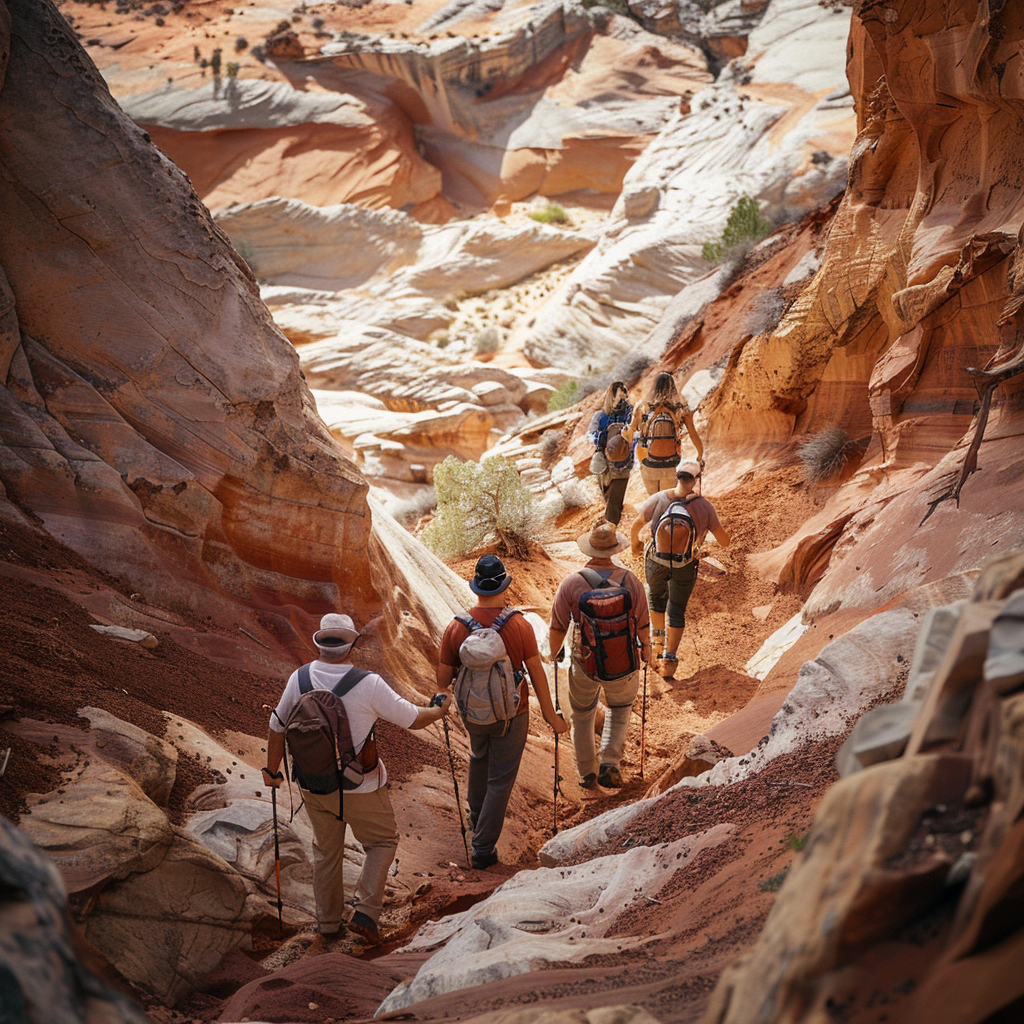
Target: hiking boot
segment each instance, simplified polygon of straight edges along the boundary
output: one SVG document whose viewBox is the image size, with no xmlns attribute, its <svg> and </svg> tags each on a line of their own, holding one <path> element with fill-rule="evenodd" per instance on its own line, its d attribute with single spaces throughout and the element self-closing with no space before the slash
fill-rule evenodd
<svg viewBox="0 0 1024 1024">
<path fill-rule="evenodd" d="M 676 654 L 671 652 L 663 652 L 659 657 L 660 664 L 659 671 L 663 678 L 668 679 L 674 679 L 678 663 L 678 658 Z"/>
<path fill-rule="evenodd" d="M 581 788 L 588 789 L 592 789 L 595 787 L 597 780 L 597 776 L 595 772 L 590 772 L 580 779 L 579 784 Z"/>
<path fill-rule="evenodd" d="M 498 863 L 498 856 L 496 851 L 492 851 L 488 854 L 478 855 L 474 853 L 471 858 L 472 867 L 477 870 L 484 870 Z"/>
<path fill-rule="evenodd" d="M 353 914 L 348 924 L 348 930 L 358 936 L 366 943 L 370 945 L 377 945 L 383 940 L 377 924 L 367 915 L 358 911 Z"/>
<path fill-rule="evenodd" d="M 620 788 L 623 784 L 623 780 L 619 768 L 613 765 L 607 764 L 601 764 L 598 776 L 598 784 L 603 787 L 608 788 Z"/>
</svg>

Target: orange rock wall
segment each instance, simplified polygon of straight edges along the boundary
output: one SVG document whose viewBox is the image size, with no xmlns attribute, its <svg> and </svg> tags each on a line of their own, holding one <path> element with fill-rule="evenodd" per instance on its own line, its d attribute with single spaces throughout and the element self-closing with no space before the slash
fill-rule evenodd
<svg viewBox="0 0 1024 1024">
<path fill-rule="evenodd" d="M 322 611 L 341 603 L 369 616 L 378 603 L 370 583 L 366 483 L 341 453 L 318 418 L 291 345 L 273 325 L 253 279 L 181 174 L 121 112 L 55 7 L 39 0 L 0 1 L 0 360 L 7 386 L 0 390 L 0 507 L 5 515 L 29 519 L 135 590 L 181 614 L 240 625 L 289 649 Z"/>
<path fill-rule="evenodd" d="M 983 4 L 890 6 L 867 1 L 859 5 L 851 34 L 848 75 L 856 98 L 860 131 L 851 155 L 850 185 L 832 223 L 820 270 L 772 334 L 751 339 L 729 369 L 712 420 L 712 435 L 731 445 L 786 444 L 794 434 L 838 424 L 856 438 L 874 432 L 882 442 L 887 466 L 935 461 L 969 429 L 978 395 L 965 366 L 985 366 L 1001 347 L 1019 352 L 1016 321 L 1007 319 L 1019 301 L 1006 280 L 1024 216 L 1024 100 L 1020 76 L 1001 71 L 1021 63 L 1021 8 Z M 1011 401 L 1016 385 L 1005 385 L 996 401 Z"/>
</svg>

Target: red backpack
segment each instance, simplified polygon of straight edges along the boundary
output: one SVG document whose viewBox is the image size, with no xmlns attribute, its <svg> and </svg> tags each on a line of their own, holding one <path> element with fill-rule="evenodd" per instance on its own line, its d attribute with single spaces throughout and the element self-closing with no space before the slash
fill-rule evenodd
<svg viewBox="0 0 1024 1024">
<path fill-rule="evenodd" d="M 624 585 L 614 583 L 607 577 L 615 570 L 606 570 L 607 576 L 590 567 L 580 570 L 580 574 L 593 589 L 582 594 L 578 603 L 579 611 L 580 663 L 584 672 L 593 678 L 608 681 L 619 679 L 637 670 L 639 666 L 636 619 L 632 606 L 632 594 Z"/>
</svg>

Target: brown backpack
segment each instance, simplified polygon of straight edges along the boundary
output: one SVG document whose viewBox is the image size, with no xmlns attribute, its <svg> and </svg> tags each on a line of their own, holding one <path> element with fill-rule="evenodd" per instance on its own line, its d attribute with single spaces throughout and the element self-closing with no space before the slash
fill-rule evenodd
<svg viewBox="0 0 1024 1024">
<path fill-rule="evenodd" d="M 310 667 L 307 663 L 298 669 L 299 698 L 285 725 L 285 739 L 291 759 L 293 776 L 302 788 L 317 794 L 330 794 L 340 789 L 349 790 L 359 787 L 368 772 L 376 768 L 377 758 L 372 729 L 360 753 L 356 753 L 342 696 L 371 673 L 352 667 L 331 690 L 314 688 L 310 676 Z"/>
<path fill-rule="evenodd" d="M 646 465 L 659 468 L 670 466 L 674 467 L 679 459 L 680 449 L 675 420 L 666 406 L 659 406 L 649 414 L 645 422 L 641 445 L 647 450 L 643 461 Z"/>
</svg>

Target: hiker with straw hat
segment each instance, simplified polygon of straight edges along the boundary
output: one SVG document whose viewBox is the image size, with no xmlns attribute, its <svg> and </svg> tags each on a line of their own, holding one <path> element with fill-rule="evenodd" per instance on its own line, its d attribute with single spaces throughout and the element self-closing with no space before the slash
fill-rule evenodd
<svg viewBox="0 0 1024 1024">
<path fill-rule="evenodd" d="M 353 667 L 350 655 L 360 634 L 347 614 L 326 613 L 312 638 L 318 658 L 292 672 L 270 722 L 266 766 L 262 769 L 264 785 L 277 789 L 284 779 L 279 769 L 284 759 L 288 728 L 299 705 L 312 699 L 323 702 L 324 708 L 337 707 L 332 698 L 340 698 L 358 763 L 355 774 L 362 779 L 354 785 L 348 768 L 341 779 L 315 780 L 295 771 L 314 836 L 313 884 L 319 932 L 328 942 L 346 934 L 342 915 L 344 903 L 343 868 L 346 825 L 365 850 L 365 858 L 355 889 L 355 909 L 347 928 L 370 944 L 381 942 L 379 923 L 388 871 L 396 853 L 399 837 L 394 812 L 389 798 L 385 765 L 377 756 L 372 732 L 378 717 L 408 729 L 421 729 L 447 715 L 452 702 L 443 699 L 437 706 L 419 707 L 398 696 L 379 674 Z M 289 738 L 294 770 L 299 761 Z"/>
<path fill-rule="evenodd" d="M 703 470 L 697 460 L 684 460 L 678 464 L 676 471 L 676 487 L 653 494 L 639 507 L 631 529 L 632 554 L 645 553 L 645 574 L 650 594 L 650 605 L 655 641 L 664 638 L 664 649 L 658 653 L 659 670 L 664 679 L 674 678 L 678 662 L 678 648 L 685 625 L 685 610 L 697 578 L 701 546 L 709 532 L 722 547 L 728 546 L 731 538 L 721 523 L 711 501 L 694 492 Z M 640 537 L 646 524 L 650 524 L 651 539 L 644 550 Z"/>
<path fill-rule="evenodd" d="M 580 786 L 590 789 L 596 784 L 614 789 L 623 785 L 620 769 L 632 708 L 639 686 L 640 670 L 639 653 L 647 663 L 651 656 L 648 603 L 643 586 L 633 573 L 613 562 L 613 556 L 628 547 L 628 542 L 612 523 L 602 520 L 576 542 L 589 560 L 583 570 L 567 577 L 559 586 L 551 611 L 549 643 L 553 658 L 560 653 L 571 621 L 575 626 L 570 654 L 569 699 L 572 715 L 572 735 Z M 608 709 L 598 750 L 594 730 L 598 702 L 602 692 Z"/>
<path fill-rule="evenodd" d="M 473 837 L 470 861 L 474 869 L 484 870 L 498 863 L 496 845 L 502 830 L 508 804 L 526 744 L 529 719 L 529 705 L 526 676 L 530 679 L 546 723 L 557 734 L 567 731 L 569 725 L 556 714 L 534 631 L 523 614 L 511 606 L 505 593 L 512 580 L 499 556 L 487 553 L 479 558 L 469 586 L 478 601 L 467 613 L 454 617 L 441 639 L 436 678 L 438 691 L 446 694 L 454 682 L 454 694 L 471 743 L 467 796 Z M 501 684 L 504 677 L 514 689 L 505 704 Z M 480 657 L 490 644 L 493 658 Z"/>
</svg>

